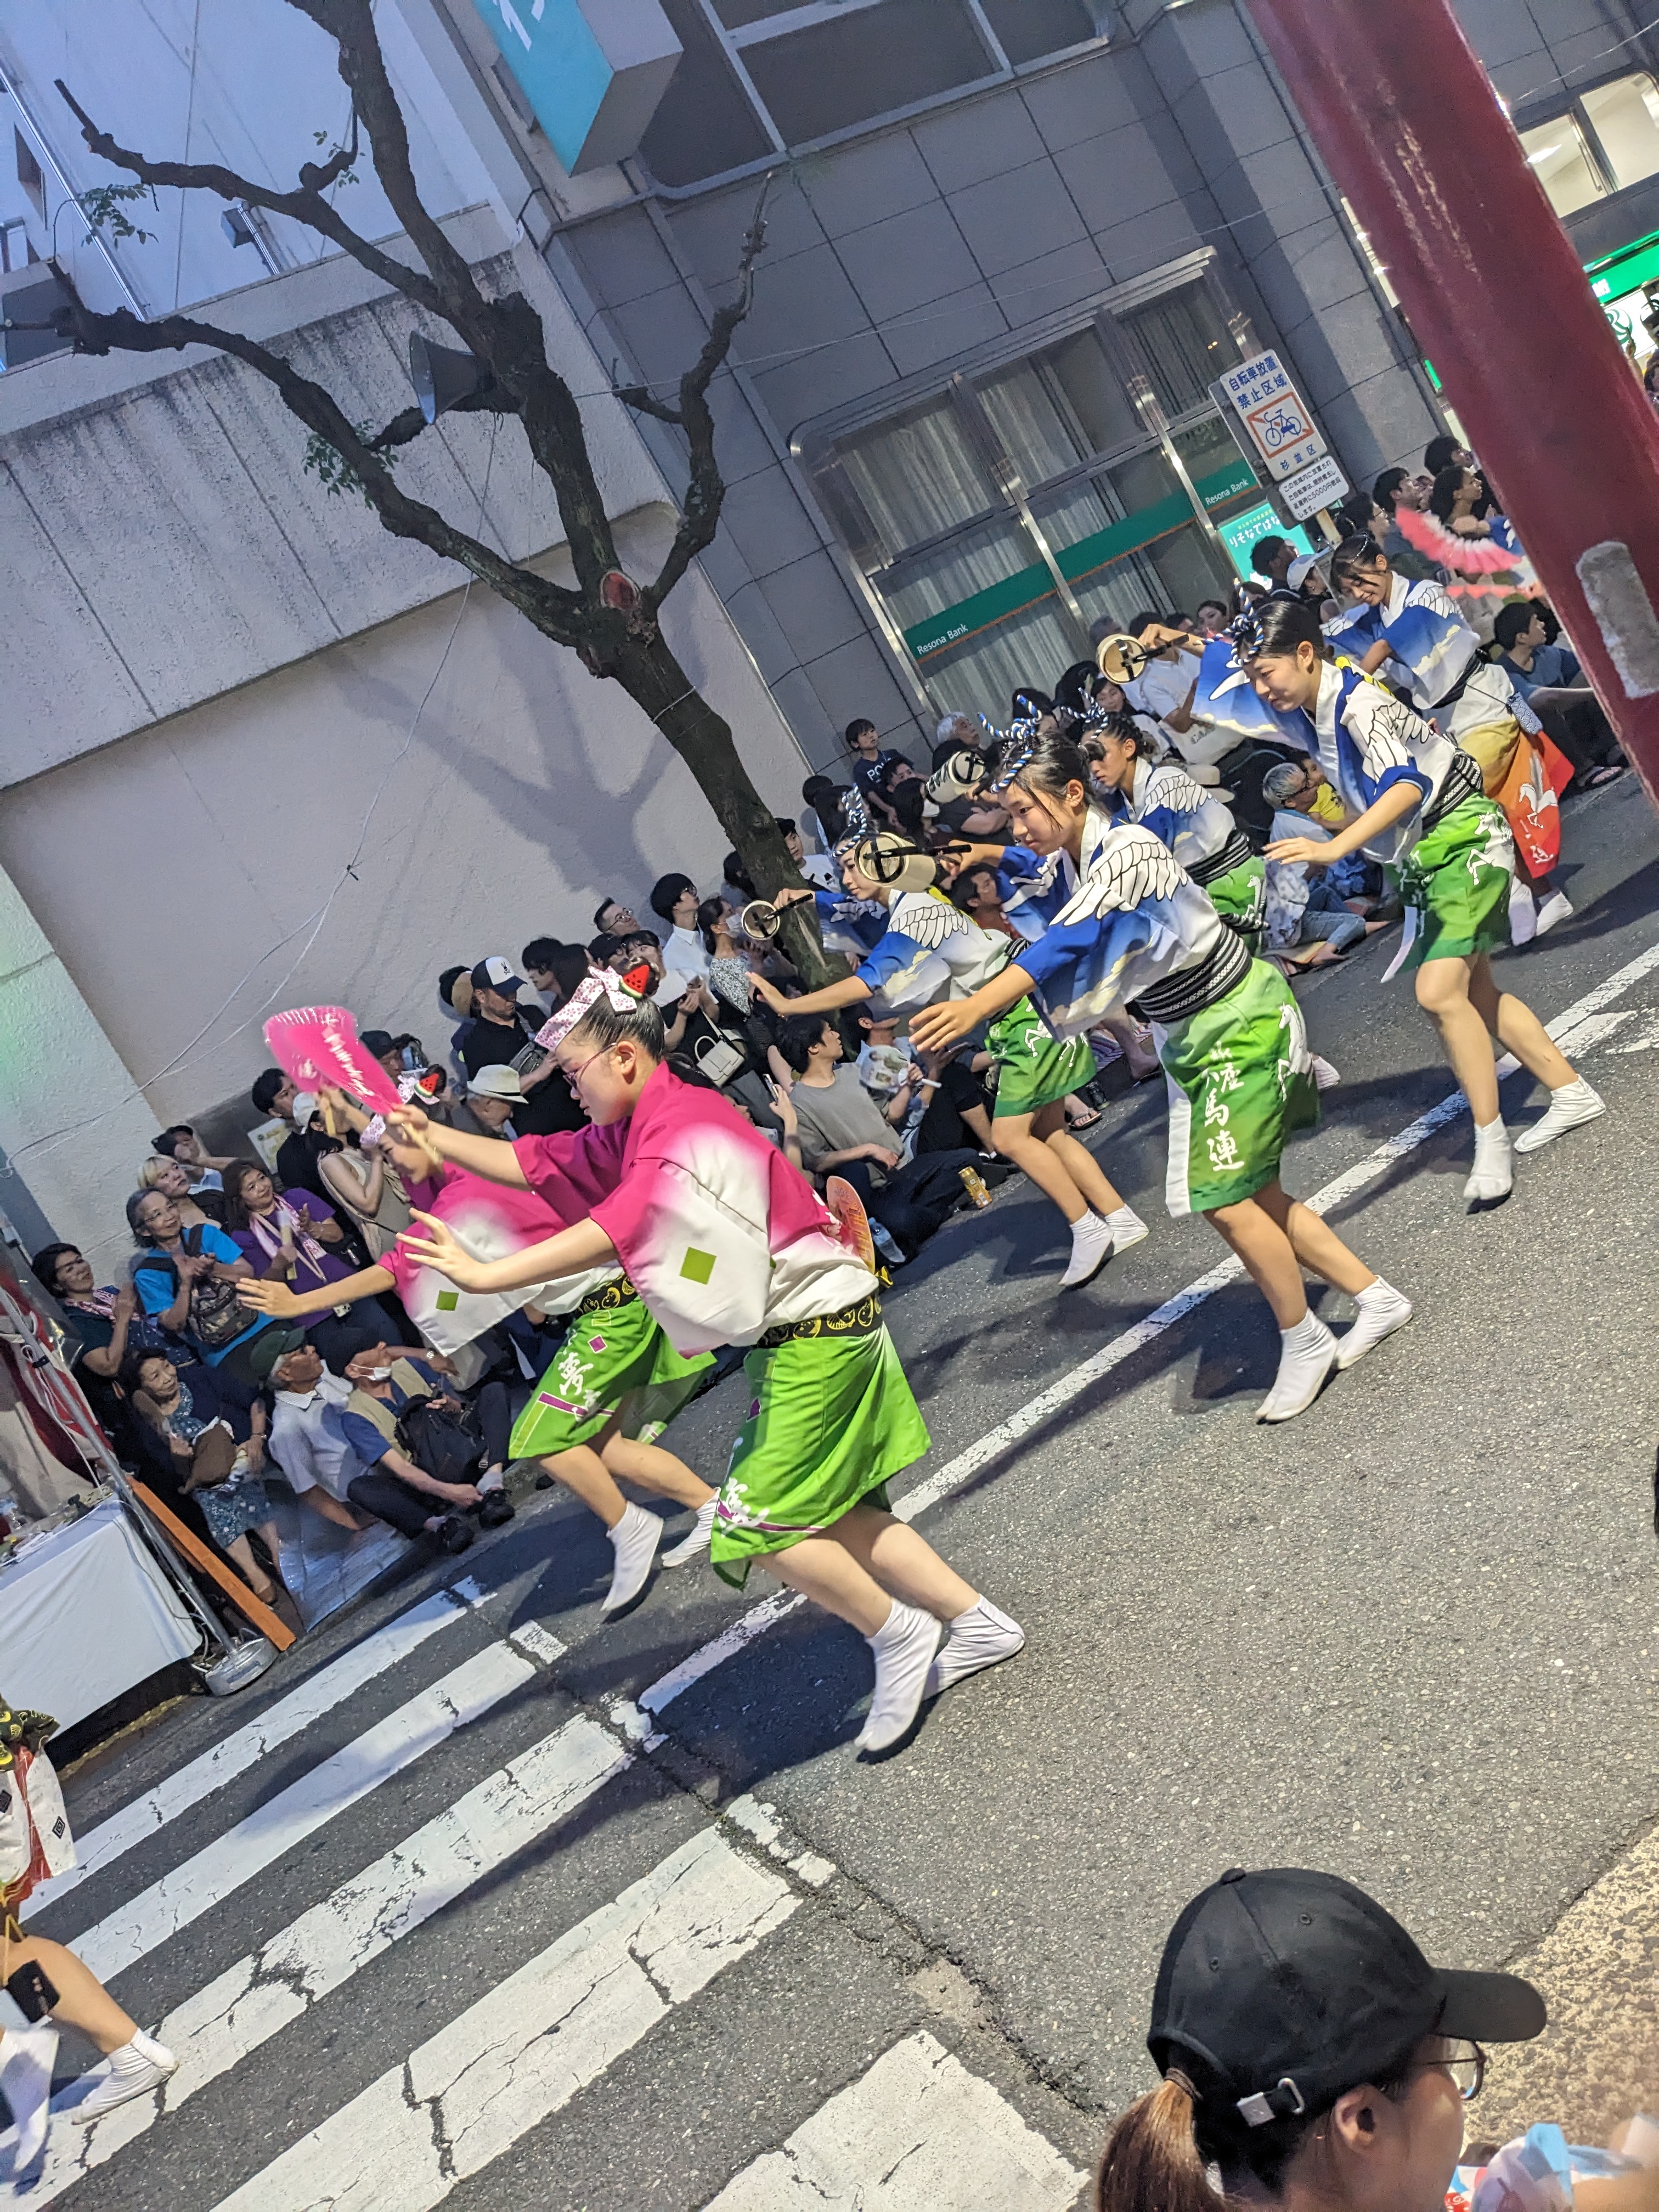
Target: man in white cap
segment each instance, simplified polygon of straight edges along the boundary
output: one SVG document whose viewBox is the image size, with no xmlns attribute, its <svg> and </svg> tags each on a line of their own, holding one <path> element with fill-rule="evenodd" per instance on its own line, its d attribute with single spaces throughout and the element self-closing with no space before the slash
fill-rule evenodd
<svg viewBox="0 0 1659 2212">
<path fill-rule="evenodd" d="M 482 1068 L 467 1085 L 466 1115 L 482 1135 L 513 1141 L 521 1132 L 515 1125 L 515 1116 L 524 1109 L 525 1092 L 520 1074 L 511 1066 L 493 1066 Z"/>
</svg>

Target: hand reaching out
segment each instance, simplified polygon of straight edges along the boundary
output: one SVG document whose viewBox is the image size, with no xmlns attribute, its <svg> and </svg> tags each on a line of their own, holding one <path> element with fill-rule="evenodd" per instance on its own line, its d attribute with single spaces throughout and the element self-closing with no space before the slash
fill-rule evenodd
<svg viewBox="0 0 1659 2212">
<path fill-rule="evenodd" d="M 403 1232 L 398 1240 L 401 1249 L 418 1262 L 432 1267 L 460 1289 L 475 1291 L 483 1289 L 484 1264 L 467 1253 L 444 1223 L 436 1216 L 415 1209 L 414 1219 L 423 1226 L 424 1235 L 413 1230 Z"/>
<path fill-rule="evenodd" d="M 238 1283 L 237 1294 L 241 1303 L 275 1318 L 289 1319 L 297 1317 L 299 1310 L 297 1297 L 289 1285 L 285 1282 L 250 1276 Z"/>
</svg>

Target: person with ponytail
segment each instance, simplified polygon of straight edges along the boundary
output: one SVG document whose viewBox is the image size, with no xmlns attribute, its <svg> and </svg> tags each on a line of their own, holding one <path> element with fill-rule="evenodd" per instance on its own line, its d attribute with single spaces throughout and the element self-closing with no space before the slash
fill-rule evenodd
<svg viewBox="0 0 1659 2212">
<path fill-rule="evenodd" d="M 1322 1218 L 1287 1195 L 1279 1181 L 1280 1156 L 1290 1134 L 1318 1121 L 1317 1092 L 1299 1009 L 1279 971 L 1255 958 L 1161 842 L 1146 827 L 1116 823 L 1093 794 L 1090 763 L 1066 737 L 1039 734 L 1005 764 L 1004 802 L 1029 853 L 1047 857 L 1026 895 L 1048 925 L 1000 974 L 969 998 L 933 1006 L 911 1024 L 918 1049 L 939 1051 L 1029 992 L 1054 1036 L 1080 1036 L 1111 1011 L 1133 1002 L 1150 1022 L 1170 1090 L 1170 1126 L 1166 1202 L 1171 1215 L 1206 1214 L 1268 1299 L 1281 1333 L 1279 1368 L 1256 1417 L 1270 1423 L 1292 1419 L 1310 1407 L 1334 1367 L 1348 1367 L 1412 1317 L 1412 1304 L 1358 1260 Z M 1357 1301 L 1358 1317 L 1340 1341 L 1308 1306 L 1301 1273 L 1304 1267 Z"/>
<path fill-rule="evenodd" d="M 1300 710 L 1309 722 L 1310 744 L 1348 812 L 1347 825 L 1327 841 L 1295 837 L 1268 845 L 1268 859 L 1320 867 L 1358 853 L 1397 870 L 1407 913 L 1403 943 L 1384 980 L 1405 965 L 1415 969 L 1417 1000 L 1437 1026 L 1447 1057 L 1469 1103 L 1475 1127 L 1474 1164 L 1462 1194 L 1473 1206 L 1499 1203 L 1513 1188 L 1513 1152 L 1530 1152 L 1606 1112 L 1604 1101 L 1573 1069 L 1528 1006 L 1497 985 L 1489 956 L 1510 941 L 1510 892 L 1515 870 L 1514 844 L 1503 811 L 1483 793 L 1480 767 L 1449 736 L 1442 735 L 1352 661 L 1329 654 L 1316 616 L 1279 603 L 1241 623 L 1238 652 L 1258 693 L 1279 711 Z M 1512 1143 L 1501 1116 L 1492 1039 L 1550 1090 L 1549 1109 Z"/>
<path fill-rule="evenodd" d="M 1489 2045 L 1531 2040 L 1547 2026 L 1542 1996 L 1518 1976 L 1434 1968 L 1404 1929 L 1368 1894 L 1334 1875 L 1303 1869 L 1232 1869 L 1188 1903 L 1164 1946 L 1146 2044 L 1163 2084 L 1127 2108 L 1108 2136 L 1095 2182 L 1094 2212 L 1225 2212 L 1228 2205 L 1305 2212 L 1443 2212 L 1464 2140 L 1466 2109 L 1483 2084 Z M 1545 2201 L 1588 2212 L 1645 2212 L 1656 2201 L 1656 2176 L 1632 2168 L 1616 2181 L 1575 2183 Z"/>
<path fill-rule="evenodd" d="M 1170 848 L 1189 878 L 1205 890 L 1219 916 L 1236 931 L 1253 954 L 1261 951 L 1265 926 L 1265 862 L 1253 851 L 1224 802 L 1195 782 L 1182 766 L 1164 757 L 1160 744 L 1129 714 L 1108 714 L 1080 732 L 1078 738 L 1097 792 L 1117 818 L 1146 827 Z"/>
<path fill-rule="evenodd" d="M 1540 722 L 1503 663 L 1485 659 L 1480 639 L 1438 582 L 1411 580 L 1399 574 L 1372 537 L 1362 534 L 1345 540 L 1331 560 L 1334 586 L 1358 603 L 1327 633 L 1338 652 L 1352 655 L 1363 673 L 1384 678 L 1407 693 L 1416 711 L 1477 763 L 1486 794 L 1497 799 L 1511 780 L 1512 765 L 1523 748 L 1540 762 L 1540 790 L 1547 779 L 1558 797 L 1571 779 L 1571 764 L 1549 743 Z M 1574 910 L 1552 878 L 1551 865 L 1559 841 L 1559 810 L 1551 806 L 1547 852 L 1519 853 L 1514 932 L 1516 943 L 1547 932 Z M 1507 809 L 1515 830 L 1518 814 Z"/>
<path fill-rule="evenodd" d="M 1024 1633 L 888 1510 L 885 1483 L 928 1449 L 928 1434 L 884 1322 L 867 1229 L 852 1193 L 846 1194 L 850 1243 L 804 1176 L 718 1092 L 686 1085 L 663 1063 L 660 1017 L 611 976 L 586 983 L 541 1034 L 594 1125 L 580 1136 L 467 1152 L 478 1172 L 520 1179 L 579 1226 L 493 1264 L 474 1260 L 434 1216 L 404 1239 L 412 1254 L 467 1291 L 501 1291 L 589 1267 L 620 1267 L 680 1355 L 691 1359 L 726 1344 L 750 1346 L 744 1368 L 754 1393 L 714 1509 L 711 1561 L 724 1581 L 742 1589 L 755 1562 L 863 1633 L 875 1656 L 875 1689 L 857 1747 L 873 1753 L 894 1748 L 914 1726 L 924 1698 L 1021 1650 Z"/>
<path fill-rule="evenodd" d="M 1094 1056 L 1084 1038 L 1057 1042 L 1030 1005 L 1017 993 L 984 1038 L 998 1071 L 992 1121 L 993 1142 L 1059 1208 L 1072 1231 L 1072 1252 L 1059 1287 L 1070 1291 L 1091 1281 L 1113 1255 L 1145 1238 L 1147 1226 L 1120 1195 L 1093 1157 L 1066 1128 L 1065 1102 L 1095 1075 Z M 939 887 L 937 861 L 904 840 L 883 833 L 850 838 L 837 852 L 850 896 L 886 908 L 887 930 L 852 975 L 801 998 L 787 999 L 759 979 L 756 992 L 780 1016 L 825 1015 L 878 996 L 888 1012 L 904 1015 L 944 999 L 964 1000 L 1006 966 L 1013 950 L 1007 934 L 983 930 Z"/>
</svg>

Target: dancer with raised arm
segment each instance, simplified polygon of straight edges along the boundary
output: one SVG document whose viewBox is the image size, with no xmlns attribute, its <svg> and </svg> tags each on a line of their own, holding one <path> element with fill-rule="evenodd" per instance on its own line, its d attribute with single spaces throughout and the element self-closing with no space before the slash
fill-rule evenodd
<svg viewBox="0 0 1659 2212">
<path fill-rule="evenodd" d="M 623 1267 L 646 1306 L 686 1358 L 725 1343 L 750 1346 L 744 1366 L 754 1391 L 717 1504 L 710 1557 L 718 1574 L 740 1588 L 755 1560 L 862 1632 L 875 1655 L 875 1691 L 858 1747 L 874 1753 L 895 1747 L 913 1725 L 924 1697 L 1019 1651 L 1024 1633 L 887 1510 L 884 1484 L 927 1450 L 928 1436 L 884 1323 L 875 1276 L 842 1242 L 805 1178 L 717 1092 L 684 1085 L 663 1062 L 660 1014 L 609 975 L 585 981 L 542 1033 L 594 1123 L 584 1158 L 559 1164 L 524 1140 L 514 1149 L 528 1182 L 560 1212 L 585 1199 L 588 1219 L 509 1259 L 483 1263 L 466 1254 L 442 1222 L 422 1212 L 404 1241 L 412 1255 L 469 1291 L 499 1291 L 595 1267 Z"/>
<path fill-rule="evenodd" d="M 1091 793 L 1089 763 L 1071 739 L 1053 732 L 1036 738 L 1005 763 L 1000 793 L 1027 849 L 1046 859 L 1036 894 L 1054 911 L 1045 931 L 973 997 L 928 1008 L 911 1026 L 919 1048 L 939 1051 L 1028 991 L 1058 1037 L 1081 1035 L 1111 1008 L 1134 1000 L 1150 1020 L 1170 1087 L 1170 1128 L 1166 1202 L 1172 1215 L 1203 1212 L 1234 1251 L 1272 1306 L 1282 1337 L 1279 1371 L 1257 1419 L 1278 1423 L 1310 1407 L 1334 1367 L 1348 1367 L 1412 1317 L 1411 1303 L 1359 1261 L 1320 1217 L 1289 1196 L 1279 1183 L 1280 1155 L 1290 1134 L 1318 1121 L 1317 1097 L 1298 1007 L 1280 975 L 1251 954 L 1160 841 L 1142 827 L 1115 826 Z M 1303 1267 L 1356 1299 L 1358 1318 L 1340 1340 L 1307 1306 Z"/>
<path fill-rule="evenodd" d="M 1269 846 L 1268 858 L 1319 867 L 1358 852 L 1396 868 L 1407 909 L 1404 943 L 1388 975 L 1404 964 L 1415 969 L 1417 1000 L 1437 1026 L 1447 1057 L 1470 1106 L 1475 1127 L 1474 1163 L 1462 1194 L 1473 1206 L 1497 1203 L 1511 1192 L 1514 1152 L 1529 1152 L 1606 1111 L 1601 1097 L 1574 1071 L 1528 1006 L 1496 983 L 1490 953 L 1510 942 L 1510 895 L 1515 865 L 1513 841 L 1501 809 L 1483 793 L 1479 764 L 1350 661 L 1330 653 L 1315 613 L 1288 603 L 1271 603 L 1238 625 L 1238 650 L 1257 690 L 1279 710 L 1300 709 L 1309 720 L 1310 744 L 1350 818 L 1328 842 L 1294 837 Z M 1547 1112 L 1512 1141 L 1501 1116 L 1492 1039 L 1550 1090 Z"/>
<path fill-rule="evenodd" d="M 1094 1076 L 1094 1056 L 1081 1036 L 1061 1043 L 1048 1031 L 1034 1008 L 1016 995 L 984 1037 L 998 1071 L 992 1123 L 993 1142 L 1059 1208 L 1072 1231 L 1072 1253 L 1060 1287 L 1068 1291 L 1091 1281 L 1113 1255 L 1146 1237 L 1147 1226 L 1120 1195 L 1091 1152 L 1066 1130 L 1064 1101 Z M 756 993 L 778 1015 L 824 1015 L 878 997 L 891 1013 L 905 1014 L 942 999 L 964 998 L 1006 966 L 1013 947 L 1006 933 L 985 932 L 938 888 L 938 862 L 890 832 L 850 839 L 837 850 L 844 882 L 852 898 L 887 908 L 887 930 L 853 975 L 801 998 L 787 999 L 761 978 Z"/>
<path fill-rule="evenodd" d="M 713 1363 L 706 1354 L 683 1358 L 647 1314 L 614 1261 L 548 1284 L 531 1277 L 520 1297 L 471 1297 L 434 1279 L 400 1244 L 378 1265 L 325 1287 L 331 1303 L 369 1297 L 395 1286 L 415 1322 L 445 1351 L 455 1351 L 529 1302 L 540 1314 L 570 1316 L 564 1341 L 511 1431 L 509 1458 L 534 1457 L 603 1521 L 614 1549 L 613 1573 L 601 1610 L 611 1613 L 632 1602 L 648 1581 L 664 1531 L 663 1521 L 623 1496 L 617 1478 L 692 1510 L 696 1516 L 687 1536 L 661 1557 L 664 1567 L 687 1564 L 706 1550 L 713 1526 L 714 1492 L 656 1440 Z M 416 1204 L 442 1213 L 462 1245 L 498 1252 L 556 1232 L 586 1210 L 562 1211 L 555 1200 L 532 1198 L 510 1144 L 448 1131 L 411 1106 L 381 1139 Z M 277 1318 L 301 1318 L 315 1310 L 317 1292 L 296 1296 L 283 1283 L 251 1285 L 251 1302 Z M 587 1131 L 520 1140 L 520 1146 L 580 1152 Z M 343 1093 L 330 1092 L 331 1104 L 341 1117 L 361 1115 Z"/>
</svg>

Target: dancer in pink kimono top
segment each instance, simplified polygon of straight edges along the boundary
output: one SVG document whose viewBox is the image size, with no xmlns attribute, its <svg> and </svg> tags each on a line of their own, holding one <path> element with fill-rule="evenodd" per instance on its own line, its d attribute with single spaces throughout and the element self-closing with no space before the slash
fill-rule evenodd
<svg viewBox="0 0 1659 2212">
<path fill-rule="evenodd" d="M 741 1588 L 753 1560 L 860 1631 L 874 1652 L 876 1684 L 859 1748 L 885 1751 L 908 1735 L 924 1698 L 1021 1650 L 1024 1631 L 968 1584 L 887 1509 L 884 1483 L 925 1452 L 928 1436 L 881 1316 L 876 1278 L 842 1243 L 806 1180 L 719 1094 L 684 1085 L 664 1065 L 660 1014 L 607 975 L 586 981 L 543 1034 L 596 1126 L 574 1136 L 522 1140 L 511 1150 L 532 1188 L 567 1219 L 585 1209 L 586 1222 L 507 1260 L 476 1261 L 434 1218 L 404 1237 L 410 1251 L 465 1291 L 499 1291 L 604 1264 L 621 1264 L 678 1352 L 689 1357 L 726 1343 L 751 1346 L 744 1364 L 753 1394 L 717 1504 L 710 1558 L 721 1577 Z"/>
</svg>

